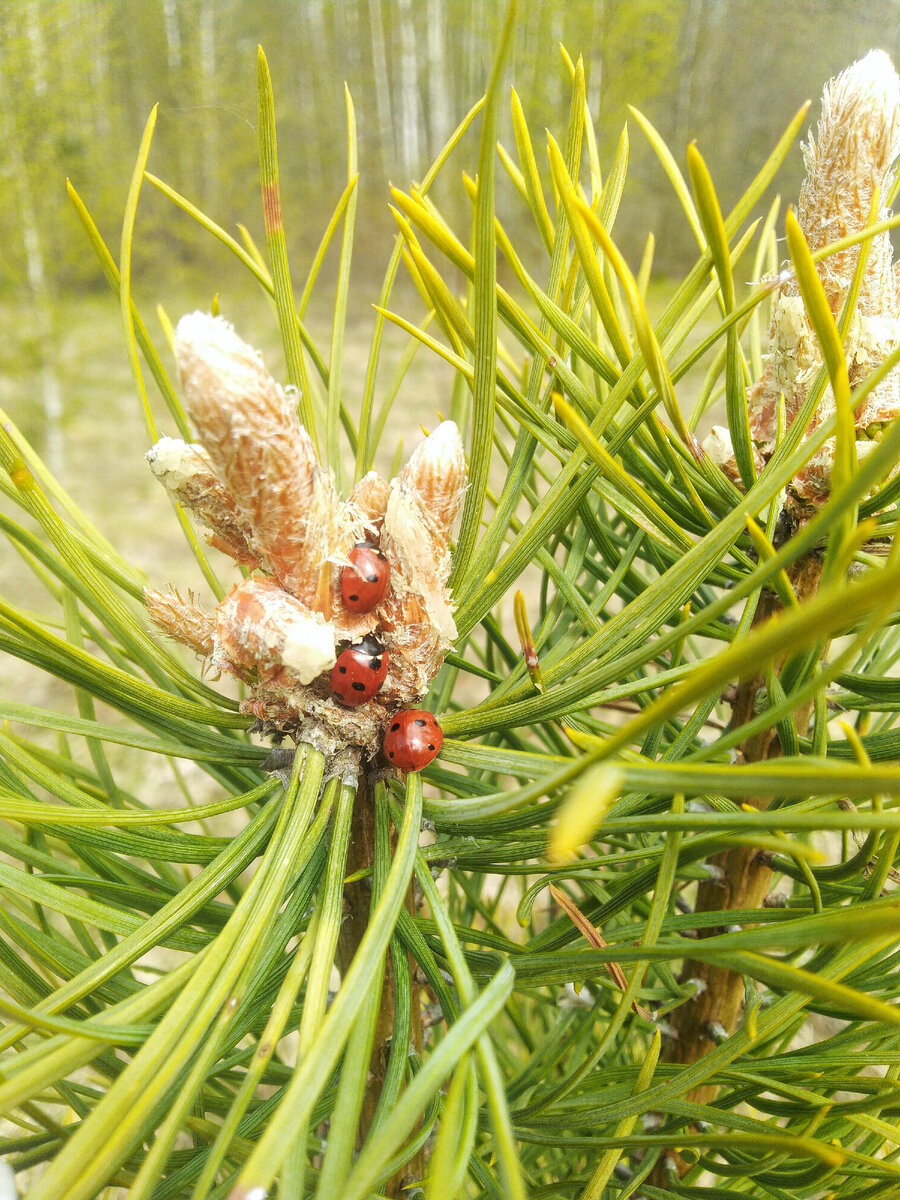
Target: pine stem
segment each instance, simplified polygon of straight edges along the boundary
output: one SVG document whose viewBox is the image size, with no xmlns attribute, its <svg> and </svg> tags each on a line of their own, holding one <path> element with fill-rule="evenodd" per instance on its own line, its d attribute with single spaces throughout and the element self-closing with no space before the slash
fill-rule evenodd
<svg viewBox="0 0 900 1200">
<path fill-rule="evenodd" d="M 673 1033 L 665 1044 L 664 1061 L 688 1065 L 701 1059 L 725 1036 L 733 1033 L 742 1014 L 745 992 L 742 975 L 710 963 L 686 959 L 680 981 L 697 980 L 697 994 L 673 1012 L 671 1022 Z M 724 852 L 710 859 L 711 875 L 699 885 L 695 907 L 697 913 L 760 908 L 769 892 L 773 872 L 766 860 L 755 847 L 740 846 Z M 818 589 L 822 572 L 821 558 L 814 552 L 798 559 L 787 573 L 800 604 L 813 597 Z M 753 717 L 759 694 L 765 683 L 763 675 L 742 681 L 737 687 L 730 725 L 735 730 Z M 747 740 L 739 749 L 743 762 L 758 762 L 781 756 L 781 747 L 776 729 L 772 726 Z M 763 591 L 752 625 L 759 626 L 781 610 L 782 604 L 774 592 Z M 696 1088 L 686 1097 L 693 1103 L 711 1103 L 720 1089 L 710 1084 Z M 802 735 L 806 732 L 812 707 L 811 702 L 794 712 L 794 725 Z M 724 933 L 724 926 L 697 930 L 700 938 Z M 755 803 L 763 810 L 771 801 L 764 798 Z M 678 1159 L 679 1174 L 684 1174 L 688 1168 Z"/>
<path fill-rule="evenodd" d="M 399 964 L 403 964 L 402 969 L 409 970 L 408 959 L 388 952 L 385 957 L 381 996 L 370 1060 L 368 1079 L 360 1119 L 357 1141 L 358 1149 L 364 1143 L 373 1124 L 387 1074 L 395 1022 L 395 973 Z M 353 824 L 348 851 L 347 874 L 352 875 L 374 867 L 376 843 L 376 815 L 374 795 L 365 779 L 358 788 L 353 815 Z M 345 886 L 345 914 L 338 946 L 338 963 L 342 974 L 346 972 L 367 929 L 372 899 L 371 875 Z M 408 1164 L 397 1178 L 387 1181 L 381 1188 L 382 1194 L 393 1199 L 401 1195 L 407 1180 L 421 1174 L 418 1156 Z M 421 1053 L 422 1035 L 418 991 L 413 974 L 410 980 L 413 996 L 412 1038 Z M 414 899 L 411 886 L 406 908 L 412 908 Z"/>
</svg>

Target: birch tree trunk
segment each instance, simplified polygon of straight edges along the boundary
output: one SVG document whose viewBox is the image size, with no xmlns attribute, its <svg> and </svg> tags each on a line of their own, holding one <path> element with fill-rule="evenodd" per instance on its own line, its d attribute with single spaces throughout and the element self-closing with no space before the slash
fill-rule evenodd
<svg viewBox="0 0 900 1200">
<path fill-rule="evenodd" d="M 400 62 L 399 85 L 401 104 L 401 155 L 403 168 L 407 175 L 413 175 L 418 168 L 421 156 L 419 131 L 421 119 L 418 91 L 416 43 L 411 0 L 398 0 L 399 20 Z"/>
<path fill-rule="evenodd" d="M 58 476 L 64 467 L 64 450 L 62 426 L 62 392 L 57 367 L 56 326 L 52 292 L 48 285 L 45 252 L 40 232 L 40 220 L 22 131 L 16 120 L 16 107 L 12 102 L 11 89 L 23 81 L 8 78 L 4 69 L 5 56 L 0 43 L 0 133 L 16 197 L 16 211 L 23 245 L 30 302 L 21 315 L 27 324 L 28 339 L 36 348 L 36 363 L 40 384 L 41 405 L 44 418 L 44 454 L 47 465 Z M 26 9 L 25 27 L 30 51 L 30 90 L 35 103 L 47 96 L 46 57 L 43 35 L 35 4 Z"/>
<path fill-rule="evenodd" d="M 427 20 L 427 55 L 428 69 L 429 133 L 428 158 L 434 157 L 451 127 L 451 105 L 447 84 L 451 71 L 447 56 L 440 0 L 429 0 Z"/>
<path fill-rule="evenodd" d="M 199 32 L 199 55 L 201 96 L 213 97 L 217 94 L 215 6 L 214 0 L 204 0 L 200 13 Z M 219 175 L 219 163 L 217 123 L 210 120 L 203 123 L 203 165 L 202 192 L 205 207 L 210 211 L 215 205 Z"/>
<path fill-rule="evenodd" d="M 174 75 L 180 70 L 182 63 L 181 37 L 176 0 L 162 0 L 163 20 L 167 52 L 167 64 L 170 75 Z"/>
<path fill-rule="evenodd" d="M 382 168 L 386 175 L 390 175 L 394 161 L 394 125 L 391 98 L 391 93 L 381 0 L 368 0 L 370 34 L 377 119 Z"/>
</svg>

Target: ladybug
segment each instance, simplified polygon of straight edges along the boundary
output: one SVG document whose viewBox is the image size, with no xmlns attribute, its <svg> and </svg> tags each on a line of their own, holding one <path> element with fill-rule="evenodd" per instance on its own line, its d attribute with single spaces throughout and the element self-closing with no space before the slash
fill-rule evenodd
<svg viewBox="0 0 900 1200">
<path fill-rule="evenodd" d="M 425 710 L 412 709 L 399 712 L 389 724 L 383 743 L 383 754 L 391 764 L 406 772 L 419 771 L 431 762 L 441 749 L 443 737 L 439 724 L 433 714 Z"/>
<path fill-rule="evenodd" d="M 341 704 L 352 707 L 360 705 L 372 698 L 384 683 L 388 669 L 388 654 L 384 646 L 374 637 L 368 635 L 362 641 L 347 648 L 339 655 L 331 672 L 330 682 L 332 694 Z"/>
<path fill-rule="evenodd" d="M 357 543 L 348 555 L 350 566 L 344 567 L 341 574 L 341 593 L 345 606 L 351 611 L 357 613 L 369 613 L 383 601 L 390 579 L 390 565 L 384 554 L 371 542 Z"/>
</svg>

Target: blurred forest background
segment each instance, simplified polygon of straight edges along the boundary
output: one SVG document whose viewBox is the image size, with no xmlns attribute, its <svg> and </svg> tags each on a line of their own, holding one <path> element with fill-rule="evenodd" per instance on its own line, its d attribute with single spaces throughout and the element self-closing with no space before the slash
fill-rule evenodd
<svg viewBox="0 0 900 1200">
<path fill-rule="evenodd" d="M 504 6 L 501 0 L 1 0 L 0 19 L 0 402 L 94 517 L 112 489 L 129 520 L 123 550 L 145 546 L 165 501 L 143 527 L 134 514 L 154 488 L 141 464 L 144 438 L 114 302 L 65 194 L 70 177 L 115 254 L 134 156 L 152 104 L 161 106 L 149 167 L 233 233 L 240 221 L 263 243 L 257 172 L 255 69 L 257 43 L 267 52 L 276 94 L 283 208 L 296 280 L 301 280 L 346 180 L 344 81 L 356 102 L 361 173 L 346 381 L 349 390 L 362 370 L 372 303 L 394 240 L 386 186 L 416 180 L 485 86 Z M 585 57 L 590 107 L 601 134 L 601 162 L 607 166 L 633 103 L 655 124 L 682 164 L 686 143 L 696 137 L 727 209 L 743 190 L 801 102 L 819 97 L 824 81 L 874 46 L 900 60 L 900 0 L 533 0 L 522 4 L 511 71 L 538 149 L 545 125 L 563 136 L 570 84 L 557 44 Z M 208 306 L 215 293 L 244 336 L 265 346 L 272 371 L 280 373 L 273 319 L 246 272 L 240 277 L 229 255 L 147 184 L 137 217 L 134 293 L 155 337 L 160 337 L 153 306 L 160 301 L 173 320 L 189 307 Z M 615 235 L 635 267 L 649 230 L 656 235 L 656 270 L 673 277 L 690 264 L 696 248 L 658 163 L 632 121 L 629 177 Z M 465 238 L 470 214 L 459 171 L 475 169 L 477 123 L 433 194 Z M 524 253 L 539 254 L 537 238 L 501 168 L 499 214 Z M 330 258 L 309 322 L 328 347 Z M 423 363 L 411 386 L 428 392 L 427 411 L 440 406 L 440 365 Z M 796 197 L 802 169 L 797 149 L 777 182 L 786 203 Z M 410 431 L 426 416 L 417 395 L 406 394 Z M 512 149 L 507 110 L 501 139 Z"/>
</svg>

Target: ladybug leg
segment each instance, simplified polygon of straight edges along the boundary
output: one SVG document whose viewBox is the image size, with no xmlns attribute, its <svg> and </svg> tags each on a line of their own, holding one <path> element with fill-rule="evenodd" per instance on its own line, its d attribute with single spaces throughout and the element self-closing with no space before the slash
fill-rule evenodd
<svg viewBox="0 0 900 1200">
<path fill-rule="evenodd" d="M 375 786 L 377 783 L 392 779 L 397 779 L 400 775 L 398 770 L 391 766 L 376 766 L 367 772 L 365 777 L 366 783 L 370 788 Z"/>
</svg>

